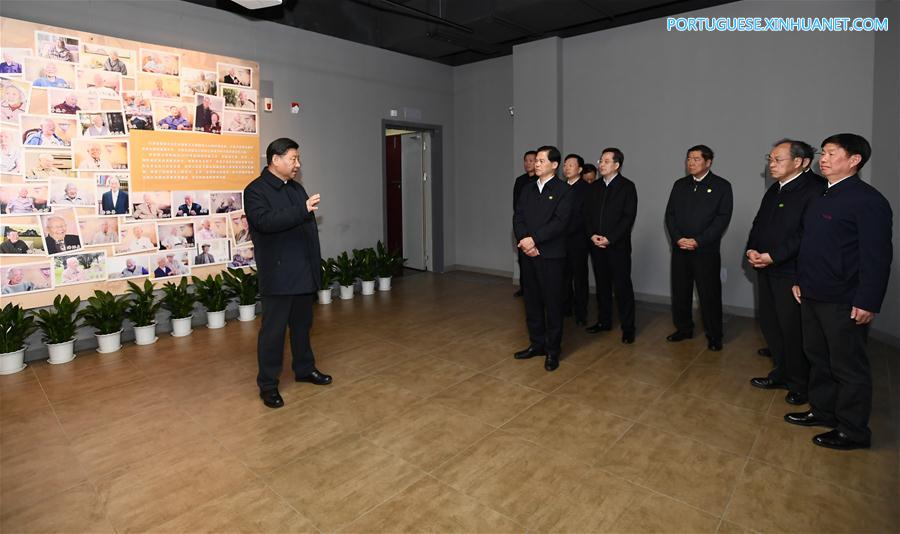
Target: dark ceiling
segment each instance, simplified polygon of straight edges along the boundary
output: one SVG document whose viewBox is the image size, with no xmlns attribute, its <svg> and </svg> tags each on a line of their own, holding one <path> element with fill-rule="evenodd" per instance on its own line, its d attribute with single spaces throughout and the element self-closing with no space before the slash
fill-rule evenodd
<svg viewBox="0 0 900 534">
<path fill-rule="evenodd" d="M 727 3 L 735 0 L 302 0 L 284 0 L 281 6 L 250 11 L 229 0 L 184 0 L 193 3 L 225 10 L 245 16 L 279 23 L 455 66 L 510 54 L 514 45 L 553 36 L 568 37 Z"/>
</svg>

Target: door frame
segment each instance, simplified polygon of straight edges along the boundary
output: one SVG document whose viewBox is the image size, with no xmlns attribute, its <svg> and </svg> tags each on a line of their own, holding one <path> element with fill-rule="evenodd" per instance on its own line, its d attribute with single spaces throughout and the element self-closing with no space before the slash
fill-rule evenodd
<svg viewBox="0 0 900 534">
<path fill-rule="evenodd" d="M 389 119 L 382 119 L 380 134 L 381 139 L 382 179 L 382 186 L 381 190 L 383 209 L 383 242 L 387 242 L 388 225 L 387 186 L 386 137 L 385 133 L 387 129 L 392 128 L 403 129 L 430 133 L 431 139 L 431 167 L 430 171 L 431 187 L 431 215 L 432 267 L 434 273 L 444 273 L 443 205 L 443 127 L 439 125 L 411 122 Z"/>
</svg>

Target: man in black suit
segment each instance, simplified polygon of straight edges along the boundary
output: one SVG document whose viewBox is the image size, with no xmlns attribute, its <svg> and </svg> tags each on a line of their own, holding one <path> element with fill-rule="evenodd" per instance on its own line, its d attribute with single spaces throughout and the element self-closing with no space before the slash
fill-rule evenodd
<svg viewBox="0 0 900 534">
<path fill-rule="evenodd" d="M 688 175 L 676 181 L 672 189 L 665 213 L 665 222 L 672 244 L 671 266 L 672 286 L 672 306 L 673 320 L 677 330 L 666 338 L 670 343 L 692 338 L 694 325 L 692 315 L 693 288 L 696 283 L 709 350 L 716 351 L 722 350 L 723 329 L 720 242 L 731 218 L 733 207 L 733 197 L 730 183 L 710 171 L 714 155 L 712 150 L 704 145 L 697 145 L 688 149 L 686 161 Z"/>
<path fill-rule="evenodd" d="M 822 185 L 804 169 L 805 143 L 788 139 L 783 139 L 775 143 L 767 158 L 769 175 L 777 181 L 766 191 L 752 226 L 745 250 L 746 257 L 757 273 L 757 286 L 759 298 L 759 323 L 773 360 L 773 367 L 766 377 L 751 378 L 751 385 L 764 389 L 787 389 L 786 402 L 796 405 L 806 404 L 809 368 L 802 346 L 800 307 L 792 295 L 791 288 L 796 278 L 796 257 L 799 252 L 803 218 L 809 202 L 822 193 Z"/>
<path fill-rule="evenodd" d="M 128 213 L 129 200 L 128 199 L 128 193 L 120 191 L 120 183 L 117 178 L 111 177 L 108 184 L 111 189 L 101 195 L 101 211 L 105 214 L 114 214 L 119 215 Z"/>
<path fill-rule="evenodd" d="M 586 332 L 593 333 L 611 330 L 613 290 L 617 304 L 622 333 L 622 342 L 628 344 L 633 343 L 635 338 L 635 308 L 633 288 L 631 278 L 631 234 L 637 211 L 637 198 L 636 187 L 632 181 L 619 174 L 624 158 L 622 151 L 613 147 L 603 149 L 599 163 L 601 178 L 593 184 L 584 208 L 585 216 L 585 231 L 592 245 L 590 249 L 597 294 L 598 320 L 596 324 L 588 328 Z"/>
<path fill-rule="evenodd" d="M 564 313 L 566 317 L 574 314 L 577 325 L 582 326 L 586 325 L 588 292 L 588 267 L 589 241 L 584 233 L 584 217 L 582 209 L 590 186 L 580 178 L 584 163 L 582 156 L 575 154 L 568 154 L 563 161 L 563 175 L 571 189 L 572 203 L 570 219 L 567 231 L 566 242 L 567 261 L 565 273 L 565 284 L 566 298 L 564 304 Z"/>
<path fill-rule="evenodd" d="M 190 195 L 185 195 L 183 204 L 179 206 L 177 211 L 176 216 L 193 216 L 200 215 L 204 213 L 200 204 L 193 201 L 193 197 Z"/>
<path fill-rule="evenodd" d="M 55 254 L 68 251 L 80 250 L 82 247 L 78 234 L 68 234 L 68 229 L 66 220 L 59 216 L 49 216 L 46 221 L 45 241 L 48 254 Z"/>
<path fill-rule="evenodd" d="M 892 259 L 892 212 L 888 201 L 872 186 L 862 181 L 858 173 L 871 156 L 871 148 L 867 140 L 857 134 L 843 133 L 831 136 L 823 141 L 820 168 L 828 183 L 824 193 L 811 201 L 806 210 L 798 260 L 798 284 L 792 288 L 801 307 L 803 346 L 810 363 L 809 390 L 810 411 L 785 414 L 786 422 L 804 426 L 824 426 L 834 429 L 811 438 L 815 445 L 843 450 L 870 447 L 871 431 L 868 425 L 872 396 L 872 378 L 866 347 L 869 325 L 880 310 L 888 284 Z"/>
<path fill-rule="evenodd" d="M 203 97 L 198 96 L 199 103 L 196 107 L 195 119 L 194 123 L 195 129 L 201 130 L 205 127 L 208 127 L 211 123 L 211 116 L 213 112 L 211 108 L 211 99 L 207 96 L 201 96 Z"/>
<path fill-rule="evenodd" d="M 514 230 L 518 245 L 525 255 L 522 265 L 522 277 L 526 285 L 524 296 L 530 344 L 528 348 L 515 353 L 515 359 L 526 359 L 541 355 L 546 356 L 544 368 L 549 372 L 559 367 L 563 324 L 564 274 L 566 259 L 566 234 L 572 207 L 572 197 L 570 187 L 555 176 L 561 161 L 561 154 L 555 146 L 544 146 L 537 150 L 535 162 L 535 174 L 539 177 L 535 182 L 524 187 L 516 205 L 513 220 Z"/>
<path fill-rule="evenodd" d="M 301 184 L 294 180 L 300 167 L 299 145 L 291 139 L 279 138 L 266 147 L 267 163 L 260 176 L 244 189 L 245 208 L 259 274 L 259 291 L 262 302 L 262 323 L 258 340 L 258 356 L 259 370 L 257 381 L 264 404 L 272 409 L 283 406 L 284 402 L 277 388 L 282 367 L 285 330 L 290 328 L 292 367 L 296 380 L 324 386 L 332 382 L 332 377 L 317 370 L 309 336 L 312 320 L 313 295 L 320 287 L 320 270 L 321 254 L 315 215 L 321 198 L 317 193 L 310 198 Z"/>
<path fill-rule="evenodd" d="M 522 190 L 526 185 L 535 182 L 534 167 L 536 152 L 530 149 L 524 154 L 523 159 L 524 173 L 515 179 L 513 193 L 513 209 L 515 209 L 519 196 Z M 523 280 L 521 274 L 524 255 L 520 249 L 517 249 L 517 258 L 519 266 L 520 279 L 519 282 L 519 289 L 514 293 L 514 297 L 522 297 L 524 289 Z"/>
</svg>

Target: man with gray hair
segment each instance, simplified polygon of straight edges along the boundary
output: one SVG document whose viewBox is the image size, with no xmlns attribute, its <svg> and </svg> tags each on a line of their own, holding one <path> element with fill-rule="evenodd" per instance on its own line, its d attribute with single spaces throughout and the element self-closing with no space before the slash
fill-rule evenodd
<svg viewBox="0 0 900 534">
<path fill-rule="evenodd" d="M 32 282 L 24 280 L 24 271 L 20 268 L 11 268 L 8 272 L 6 284 L 5 283 L 1 294 L 11 294 L 35 290 L 35 286 Z"/>
</svg>

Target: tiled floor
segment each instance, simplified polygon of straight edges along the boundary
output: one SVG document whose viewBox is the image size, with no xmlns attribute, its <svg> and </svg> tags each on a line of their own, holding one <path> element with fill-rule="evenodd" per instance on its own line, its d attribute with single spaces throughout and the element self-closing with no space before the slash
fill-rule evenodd
<svg viewBox="0 0 900 534">
<path fill-rule="evenodd" d="M 621 346 L 616 332 L 591 337 L 567 322 L 562 367 L 555 373 L 544 372 L 541 360 L 514 361 L 510 354 L 526 345 L 522 305 L 507 280 L 466 273 L 410 276 L 396 281 L 393 292 L 315 307 L 314 347 L 322 370 L 335 375 L 335 385 L 325 388 L 291 382 L 287 365 L 282 387 L 286 408 L 270 411 L 259 402 L 254 385 L 257 323 L 230 322 L 224 330 L 197 329 L 189 338 L 163 337 L 148 348 L 129 345 L 116 355 L 81 354 L 74 362 L 56 367 L 38 361 L 19 374 L 0 377 L 0 532 L 32 532 L 472 532 L 900 532 L 897 422 L 900 381 L 898 350 L 874 342 L 870 345 L 875 383 L 872 450 L 841 453 L 814 447 L 809 440 L 818 430 L 788 426 L 780 417 L 793 408 L 783 402 L 783 393 L 752 389 L 747 379 L 768 372 L 768 360 L 754 355 L 761 342 L 752 320 L 729 317 L 724 352 L 707 352 L 701 339 L 671 345 L 662 339 L 672 328 L 666 312 L 641 308 L 637 344 Z"/>
</svg>

